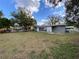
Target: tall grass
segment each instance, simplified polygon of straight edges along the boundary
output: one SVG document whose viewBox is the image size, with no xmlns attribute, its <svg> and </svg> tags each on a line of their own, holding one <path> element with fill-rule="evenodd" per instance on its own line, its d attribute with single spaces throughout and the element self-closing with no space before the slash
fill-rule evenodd
<svg viewBox="0 0 79 59">
<path fill-rule="evenodd" d="M 77 45 L 72 44 L 68 43 L 66 44 L 62 44 L 56 47 L 49 48 L 50 53 L 48 53 L 48 52 L 44 50 L 39 54 L 38 55 L 34 52 L 31 52 L 29 57 L 32 57 L 29 59 L 79 59 L 79 46 Z"/>
</svg>

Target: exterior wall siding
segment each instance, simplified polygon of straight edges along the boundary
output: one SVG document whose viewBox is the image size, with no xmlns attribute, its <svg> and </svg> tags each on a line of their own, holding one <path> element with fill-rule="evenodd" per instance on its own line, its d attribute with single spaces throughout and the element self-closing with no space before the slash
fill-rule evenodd
<svg viewBox="0 0 79 59">
<path fill-rule="evenodd" d="M 47 32 L 51 32 L 58 33 L 65 33 L 65 26 L 56 26 L 54 27 L 50 26 L 46 26 L 45 28 L 44 26 L 44 30 Z M 37 32 L 44 31 L 39 29 L 41 28 L 39 27 L 37 27 Z"/>
<path fill-rule="evenodd" d="M 46 31 L 48 32 L 52 32 L 52 27 L 45 27 L 47 28 Z"/>
<path fill-rule="evenodd" d="M 56 28 L 52 28 L 53 32 L 58 33 L 65 33 L 65 27 L 54 27 Z"/>
<path fill-rule="evenodd" d="M 36 31 L 39 32 L 39 28 L 38 26 Z"/>
</svg>

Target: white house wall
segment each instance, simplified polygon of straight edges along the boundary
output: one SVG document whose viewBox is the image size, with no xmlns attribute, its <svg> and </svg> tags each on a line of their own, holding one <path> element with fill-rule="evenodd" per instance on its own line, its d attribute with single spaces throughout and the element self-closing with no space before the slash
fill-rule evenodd
<svg viewBox="0 0 79 59">
<path fill-rule="evenodd" d="M 48 29 L 45 31 L 49 32 L 52 32 L 52 27 L 45 27 Z"/>
<path fill-rule="evenodd" d="M 39 27 L 37 27 L 37 32 L 39 32 Z"/>
</svg>

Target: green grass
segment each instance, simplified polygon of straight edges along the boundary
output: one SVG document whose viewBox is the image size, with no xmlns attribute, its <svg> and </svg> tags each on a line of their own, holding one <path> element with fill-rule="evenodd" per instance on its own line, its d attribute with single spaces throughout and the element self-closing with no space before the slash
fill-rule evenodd
<svg viewBox="0 0 79 59">
<path fill-rule="evenodd" d="M 64 48 L 65 49 L 67 49 L 68 47 L 68 51 L 66 51 L 66 52 L 69 53 L 67 52 L 71 53 L 69 55 L 74 55 L 75 53 L 76 52 L 72 52 L 75 50 L 75 51 L 77 50 L 73 48 L 72 50 L 70 48 L 73 46 L 69 45 L 69 47 L 67 44 L 66 48 L 64 44 L 69 43 L 76 45 L 78 45 L 79 41 L 79 33 L 65 34 L 60 35 L 54 34 L 52 35 L 47 33 L 41 32 L 23 32 L 19 33 L 8 33 L 0 34 L 0 59 L 29 59 L 28 54 L 31 58 L 32 55 L 32 58 L 36 58 L 37 59 L 37 58 L 41 59 L 45 59 L 48 58 L 49 54 L 50 56 L 50 51 L 51 51 L 50 47 L 53 48 L 56 48 L 54 50 L 52 48 L 52 51 L 54 51 L 54 54 L 55 54 L 59 57 L 60 56 L 60 52 L 62 52 Z M 59 45 L 64 45 L 62 47 Z M 53 54 L 52 57 L 55 57 Z M 72 59 L 71 57 L 73 56 L 68 57 Z M 68 54 L 66 54 L 66 57 L 68 55 Z M 69 58 L 65 58 L 67 59 Z M 34 51 L 36 52 L 33 52 Z M 65 50 L 64 51 L 65 52 L 65 51 Z"/>
<path fill-rule="evenodd" d="M 79 45 L 69 44 L 71 43 L 68 43 L 64 44 L 60 44 L 60 45 L 56 47 L 52 47 L 48 49 L 50 51 L 44 50 L 38 54 L 34 51 L 33 51 L 29 54 L 29 58 L 32 59 L 79 59 Z"/>
<path fill-rule="evenodd" d="M 78 55 L 79 57 L 79 45 L 68 44 L 64 44 L 62 45 L 61 45 L 57 47 L 51 48 L 51 52 L 54 59 L 79 59 Z"/>
</svg>

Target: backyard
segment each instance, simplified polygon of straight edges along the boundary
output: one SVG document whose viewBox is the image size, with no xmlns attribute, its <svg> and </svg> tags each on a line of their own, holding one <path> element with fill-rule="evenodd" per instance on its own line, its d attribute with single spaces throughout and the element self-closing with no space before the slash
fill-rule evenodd
<svg viewBox="0 0 79 59">
<path fill-rule="evenodd" d="M 21 32 L 19 33 L 6 33 L 0 34 L 0 59 L 79 59 L 78 54 L 79 56 L 79 50 L 78 52 L 79 46 L 79 33 L 75 33 L 67 34 L 69 33 L 65 34 L 50 34 L 42 32 Z"/>
<path fill-rule="evenodd" d="M 0 59 L 79 59 L 79 0 L 0 0 Z"/>
</svg>

